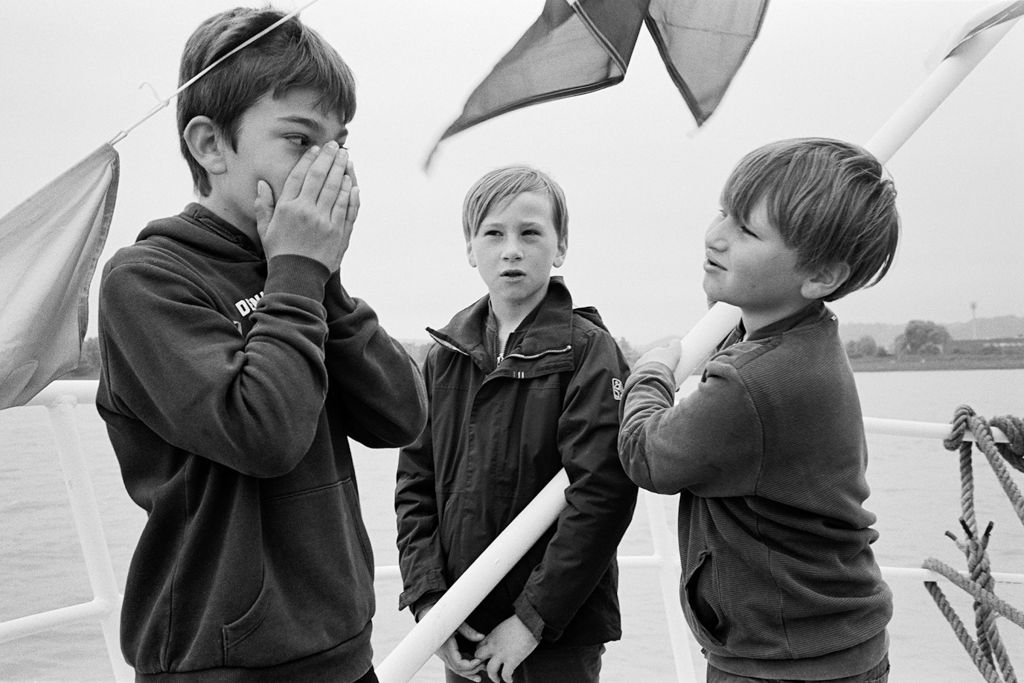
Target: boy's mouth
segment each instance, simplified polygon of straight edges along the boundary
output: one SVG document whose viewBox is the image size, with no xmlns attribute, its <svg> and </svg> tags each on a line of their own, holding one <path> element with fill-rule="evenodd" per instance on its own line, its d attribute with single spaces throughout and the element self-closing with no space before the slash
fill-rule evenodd
<svg viewBox="0 0 1024 683">
<path fill-rule="evenodd" d="M 518 278 L 523 277 L 527 274 L 524 271 L 511 269 L 509 270 L 502 271 L 498 274 L 504 278 Z"/>
<path fill-rule="evenodd" d="M 726 270 L 723 266 L 713 259 L 711 257 L 707 256 L 704 263 L 704 270 L 715 269 Z"/>
</svg>

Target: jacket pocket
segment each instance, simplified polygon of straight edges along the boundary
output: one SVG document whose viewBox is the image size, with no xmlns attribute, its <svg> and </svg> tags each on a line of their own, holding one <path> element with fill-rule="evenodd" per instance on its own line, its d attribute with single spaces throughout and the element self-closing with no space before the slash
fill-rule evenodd
<svg viewBox="0 0 1024 683">
<path fill-rule="evenodd" d="M 711 551 L 704 550 L 699 553 L 693 566 L 688 571 L 683 582 L 684 613 L 690 626 L 701 641 L 720 646 L 724 645 L 727 627 L 722 608 L 717 574 Z"/>
<path fill-rule="evenodd" d="M 224 666 L 271 666 L 323 651 L 359 635 L 368 626 L 374 610 L 373 561 L 368 537 L 361 518 L 358 499 L 353 482 L 347 479 L 337 483 L 264 501 L 262 521 L 265 564 L 262 585 L 256 600 L 240 618 L 221 627 Z"/>
</svg>

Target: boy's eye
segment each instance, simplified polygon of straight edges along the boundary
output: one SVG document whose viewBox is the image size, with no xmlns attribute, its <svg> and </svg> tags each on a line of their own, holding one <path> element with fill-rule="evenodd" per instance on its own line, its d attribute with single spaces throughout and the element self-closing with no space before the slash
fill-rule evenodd
<svg viewBox="0 0 1024 683">
<path fill-rule="evenodd" d="M 294 144 L 301 147 L 305 147 L 309 145 L 310 141 L 308 137 L 304 135 L 298 134 L 286 135 L 285 138 Z"/>
<path fill-rule="evenodd" d="M 755 237 L 757 237 L 757 235 L 744 225 L 743 224 L 739 224 L 739 229 L 745 234 Z"/>
</svg>

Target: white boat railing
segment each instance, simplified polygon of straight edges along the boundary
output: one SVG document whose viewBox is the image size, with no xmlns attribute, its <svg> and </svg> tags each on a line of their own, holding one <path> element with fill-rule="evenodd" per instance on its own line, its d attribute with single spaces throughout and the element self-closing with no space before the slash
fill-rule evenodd
<svg viewBox="0 0 1024 683">
<path fill-rule="evenodd" d="M 18 618 L 0 623 L 0 643 L 21 638 L 74 622 L 94 620 L 100 623 L 115 680 L 132 681 L 134 674 L 121 655 L 119 644 L 119 616 L 122 597 L 118 589 L 97 503 L 81 446 L 73 409 L 75 405 L 93 403 L 97 382 L 90 380 L 56 381 L 30 402 L 29 406 L 43 406 L 48 409 L 66 486 L 94 597 L 91 601 Z M 680 683 L 699 680 L 691 648 L 691 635 L 685 623 L 678 600 L 680 565 L 675 535 L 657 495 L 643 491 L 654 552 L 649 555 L 619 556 L 622 569 L 657 567 L 677 678 Z M 950 425 L 865 417 L 865 428 L 869 433 L 942 439 L 949 434 Z M 942 578 L 937 573 L 921 568 L 882 567 L 886 579 L 933 581 Z M 377 668 L 382 682 L 409 680 L 405 673 L 412 664 L 394 664 L 393 653 Z M 993 578 L 1000 583 L 1024 584 L 1024 574 L 993 573 Z M 394 578 L 399 576 L 398 566 L 376 567 L 378 578 Z M 1005 442 L 1005 436 L 993 428 L 995 440 Z M 974 440 L 968 432 L 964 440 Z"/>
</svg>

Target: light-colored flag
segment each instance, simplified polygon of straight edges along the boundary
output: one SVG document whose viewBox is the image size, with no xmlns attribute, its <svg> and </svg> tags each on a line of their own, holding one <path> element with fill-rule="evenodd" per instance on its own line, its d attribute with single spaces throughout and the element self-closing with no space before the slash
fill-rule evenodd
<svg viewBox="0 0 1024 683">
<path fill-rule="evenodd" d="M 0 219 L 0 290 L 4 293 L 0 303 L 0 409 L 26 403 L 53 380 L 77 367 L 88 320 L 88 289 L 107 236 L 114 208 L 119 176 L 119 157 L 111 144 L 105 144 Z"/>
<path fill-rule="evenodd" d="M 460 116 L 445 130 L 429 154 L 427 165 L 443 140 L 478 123 L 528 105 L 598 90 L 623 81 L 642 26 L 646 25 L 673 80 L 698 124 L 702 125 L 715 110 L 759 32 L 769 0 L 546 0 L 541 15 L 469 97 Z"/>
</svg>

